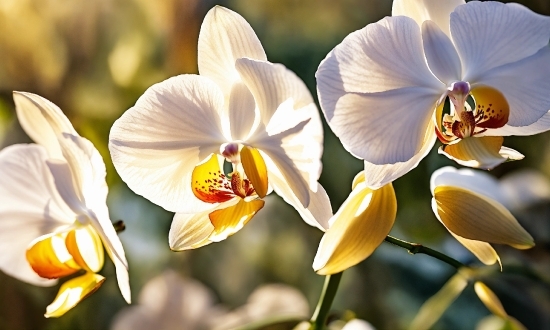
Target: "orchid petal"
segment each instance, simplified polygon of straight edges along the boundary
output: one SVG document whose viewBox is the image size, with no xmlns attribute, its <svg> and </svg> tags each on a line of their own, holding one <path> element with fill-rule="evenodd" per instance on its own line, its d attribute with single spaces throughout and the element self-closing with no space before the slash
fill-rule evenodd
<svg viewBox="0 0 550 330">
<path fill-rule="evenodd" d="M 166 209 L 175 212 L 181 211 L 186 213 L 199 212 L 211 208 L 210 204 L 202 202 L 193 195 L 191 189 L 191 174 L 195 166 L 212 153 L 218 153 L 220 145 L 226 141 L 221 132 L 219 113 L 223 106 L 223 96 L 217 87 L 206 78 L 190 75 L 184 75 L 171 78 L 149 88 L 136 104 L 116 121 L 111 129 L 109 146 L 114 165 L 118 173 L 133 191 Z"/>
<path fill-rule="evenodd" d="M 254 98 L 247 86 L 244 83 L 240 82 L 232 85 L 232 87 L 228 102 L 228 116 L 230 129 L 232 140 L 244 140 L 249 136 L 256 117 L 255 110 L 256 112 L 256 106 Z"/>
<path fill-rule="evenodd" d="M 534 135 L 545 132 L 550 130 L 550 112 L 547 112 L 538 120 L 534 123 L 530 125 L 517 127 L 513 126 L 506 125 L 501 128 L 493 130 L 492 129 L 490 133 L 493 135 L 502 136 L 512 136 L 510 135 L 519 136 L 527 136 Z"/>
<path fill-rule="evenodd" d="M 106 279 L 102 276 L 88 271 L 86 274 L 72 279 L 62 284 L 55 299 L 47 308 L 44 316 L 48 318 L 53 317 L 59 317 L 63 315 L 78 304 L 78 303 L 97 290 Z"/>
<path fill-rule="evenodd" d="M 478 281 L 474 283 L 474 288 L 477 295 L 486 307 L 494 314 L 498 316 L 507 319 L 508 315 L 504 309 L 500 301 L 493 291 L 488 288 L 484 283 Z"/>
<path fill-rule="evenodd" d="M 454 186 L 469 190 L 495 200 L 502 204 L 506 202 L 506 197 L 503 192 L 497 179 L 483 171 L 474 170 L 467 168 L 457 169 L 451 166 L 447 166 L 434 171 L 430 180 L 430 188 L 433 194 L 437 186 Z"/>
<path fill-rule="evenodd" d="M 4 178 L 0 181 L 0 195 L 2 199 L 0 206 L 0 251 L 10 251 L 10 253 L 0 253 L 0 269 L 9 275 L 32 284 L 45 286 L 55 284 L 55 281 L 47 280 L 39 277 L 31 268 L 25 257 L 25 252 L 33 240 L 44 235 L 54 232 L 73 223 L 76 216 L 66 204 L 57 191 L 52 175 L 46 165 L 47 153 L 46 149 L 37 145 L 14 145 L 3 149 L 0 153 L 0 172 Z"/>
<path fill-rule="evenodd" d="M 317 181 L 320 175 L 322 166 L 320 159 L 322 153 L 323 131 L 317 108 L 313 103 L 299 109 L 293 109 L 293 99 L 289 99 L 280 105 L 269 122 L 267 127 L 260 125 L 254 134 L 246 143 L 260 150 L 273 154 L 280 154 L 293 163 L 294 169 L 303 179 L 299 183 L 308 185 L 310 190 L 314 190 L 317 185 Z"/>
<path fill-rule="evenodd" d="M 283 148 L 276 146 L 257 145 L 261 148 L 262 156 L 266 164 L 268 171 L 268 177 L 271 178 L 271 173 L 275 172 L 281 175 L 294 196 L 297 198 L 304 208 L 308 207 L 311 201 L 310 191 L 311 193 L 310 185 L 305 181 L 304 176 L 301 174 L 291 158 L 286 154 Z"/>
<path fill-rule="evenodd" d="M 47 149 L 50 157 L 59 159 L 63 159 L 62 152 L 57 140 L 57 136 L 63 133 L 78 135 L 70 122 L 60 108 L 48 100 L 35 94 L 24 92 L 14 92 L 13 95 L 19 121 L 24 130 L 33 140 Z"/>
<path fill-rule="evenodd" d="M 436 141 L 435 129 L 428 129 L 425 140 L 422 147 L 419 152 L 412 157 L 409 161 L 403 162 L 399 162 L 394 164 L 378 165 L 373 164 L 366 161 L 364 163 L 364 170 L 367 186 L 372 189 L 377 189 L 399 178 L 418 166 L 421 160 L 428 155 Z"/>
<path fill-rule="evenodd" d="M 253 186 L 255 191 L 260 198 L 264 198 L 268 191 L 268 174 L 266 165 L 264 160 L 260 153 L 257 149 L 246 146 L 245 145 L 242 149 L 240 154 L 243 167 L 246 175 L 251 182 Z"/>
<path fill-rule="evenodd" d="M 368 188 L 362 181 L 355 187 L 350 195 L 330 221 L 330 227 L 326 232 L 321 240 L 313 265 L 314 270 L 319 274 L 324 275 L 337 273 L 355 265 L 370 256 L 373 252 L 383 241 L 391 229 L 395 220 L 397 208 L 397 203 L 394 190 L 391 183 L 375 191 Z"/>
<path fill-rule="evenodd" d="M 302 218 L 308 225 L 319 228 L 320 230 L 324 231 L 329 228 L 328 221 L 333 215 L 329 197 L 323 187 L 317 182 L 315 189 L 309 191 L 310 202 L 307 208 L 303 206 L 290 187 L 279 170 L 275 167 L 272 166 L 268 168 L 269 183 L 277 194 L 282 197 L 284 201 L 294 207 L 298 212 Z"/>
<path fill-rule="evenodd" d="M 516 62 L 498 67 L 481 75 L 476 84 L 491 86 L 503 94 L 510 107 L 509 119 L 507 125 L 517 127 L 519 131 L 523 130 L 532 134 L 536 133 L 533 129 L 539 129 L 547 130 L 548 126 L 544 129 L 539 126 L 529 127 L 547 114 L 550 109 L 550 98 L 548 98 L 548 90 L 550 90 L 550 51 L 550 47 L 546 47 L 534 55 Z M 503 135 L 500 128 L 489 130 L 485 135 Z M 472 85 L 473 90 L 476 85 Z"/>
<path fill-rule="evenodd" d="M 240 58 L 246 57 L 261 60 L 267 60 L 265 53 L 261 44 L 254 31 L 247 21 L 240 15 L 226 8 L 220 6 L 216 6 L 206 14 L 200 30 L 198 45 L 198 66 L 200 75 L 212 79 L 221 89 L 227 100 L 232 88 L 232 85 L 240 80 L 238 72 L 235 69 L 235 61 Z"/>
<path fill-rule="evenodd" d="M 475 81 L 487 71 L 505 64 L 516 62 L 534 54 L 547 45 L 550 38 L 550 20 L 546 17 L 535 13 L 520 4 L 505 4 L 497 2 L 471 2 L 464 6 L 459 6 L 451 15 L 450 21 L 453 40 L 462 60 L 465 71 L 464 81 Z"/>
<path fill-rule="evenodd" d="M 439 95 L 432 94 L 431 90 L 419 87 L 410 87 L 381 93 L 367 94 L 361 94 L 349 93 L 341 97 L 336 105 L 337 111 L 327 118 L 329 125 L 342 142 L 345 148 L 355 156 L 376 165 L 394 164 L 401 162 L 409 162 L 415 155 L 420 153 L 426 137 L 428 129 L 433 130 L 432 117 Z"/>
<path fill-rule="evenodd" d="M 443 314 L 452 303 L 466 287 L 468 283 L 468 279 L 461 273 L 457 273 L 434 295 L 424 303 L 415 317 L 410 326 L 410 330 L 423 330 L 431 328 Z"/>
<path fill-rule="evenodd" d="M 491 169 L 504 162 L 510 160 L 519 160 L 523 158 L 523 155 L 514 150 L 502 146 L 503 137 L 484 136 L 482 137 L 469 137 L 461 140 L 457 143 L 440 147 L 438 152 L 444 155 L 462 165 L 472 167 L 484 169 Z"/>
<path fill-rule="evenodd" d="M 401 16 L 397 17 L 387 17 L 349 35 L 337 46 L 333 49 L 321 63 L 316 74 L 320 104 L 329 123 L 337 109 L 337 102 L 340 97 L 348 92 L 363 93 L 373 93 L 415 86 L 434 90 L 439 97 L 446 88 L 429 70 L 425 59 L 419 26 L 409 17 Z"/>
<path fill-rule="evenodd" d="M 245 199 L 239 199 L 238 203 L 226 208 L 216 210 L 210 213 L 209 216 L 211 222 L 214 227 L 214 230 L 208 239 L 215 242 L 221 241 L 234 234 L 244 227 L 260 209 L 262 209 L 265 203 L 263 200 L 259 199 L 248 201 L 243 200 Z"/>
<path fill-rule="evenodd" d="M 473 254 L 485 265 L 492 265 L 498 262 L 502 270 L 502 264 L 499 256 L 492 246 L 488 243 L 475 240 L 472 240 L 461 237 L 449 231 L 450 234 L 456 239 Z"/>
<path fill-rule="evenodd" d="M 85 226 L 78 228 L 76 228 L 68 233 L 65 242 L 68 251 L 72 256 L 77 264 L 82 268 L 88 271 L 94 272 L 99 272 L 103 266 L 104 260 L 103 246 L 100 237 L 91 226 Z"/>
<path fill-rule="evenodd" d="M 426 21 L 421 25 L 422 29 L 422 38 L 426 59 L 430 69 L 440 81 L 447 85 L 455 81 L 459 81 L 462 74 L 462 68 L 459 56 L 452 42 L 446 34 L 439 28 L 435 22 L 431 21 Z"/>
<path fill-rule="evenodd" d="M 181 251 L 198 248 L 213 243 L 208 239 L 215 229 L 208 216 L 210 211 L 191 214 L 175 213 L 169 232 L 169 245 L 171 250 L 176 251 Z"/>
<path fill-rule="evenodd" d="M 514 217 L 503 205 L 492 199 L 466 189 L 454 186 L 439 186 L 434 189 L 433 194 L 437 208 L 436 212 L 447 229 L 455 234 L 468 239 L 491 243 L 502 244 L 507 244 L 519 249 L 526 249 L 534 246 L 533 238 L 521 226 Z"/>
<path fill-rule="evenodd" d="M 31 243 L 26 252 L 26 258 L 29 264 L 36 273 L 43 278 L 54 279 L 70 275 L 81 269 L 79 265 L 75 261 L 65 245 L 65 235 L 61 234 L 49 234 L 40 237 Z"/>
<path fill-rule="evenodd" d="M 455 8 L 466 2 L 463 0 L 448 0 L 444 1 L 438 0 L 394 0 L 392 8 L 392 16 L 397 16 L 401 15 L 413 18 L 420 27 L 424 21 L 430 20 L 436 23 L 439 27 L 446 35 L 450 36 L 449 28 L 450 22 L 450 14 Z"/>
<path fill-rule="evenodd" d="M 246 58 L 236 60 L 236 68 L 239 72 L 244 82 L 253 94 L 260 112 L 261 121 L 266 127 L 282 103 L 290 99 L 292 100 L 291 106 L 294 111 L 314 104 L 313 99 L 308 89 L 301 79 L 294 73 L 281 64 L 275 64 L 264 61 L 253 60 Z"/>
</svg>

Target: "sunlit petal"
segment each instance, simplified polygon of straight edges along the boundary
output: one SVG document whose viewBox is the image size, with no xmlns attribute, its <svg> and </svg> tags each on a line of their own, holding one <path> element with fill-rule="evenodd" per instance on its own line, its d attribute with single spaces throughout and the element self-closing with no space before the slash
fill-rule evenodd
<svg viewBox="0 0 550 330">
<path fill-rule="evenodd" d="M 339 98 L 346 93 L 350 92 L 361 93 L 371 93 L 416 86 L 435 90 L 438 96 L 444 91 L 445 87 L 429 70 L 425 60 L 419 25 L 409 17 L 400 16 L 398 17 L 387 17 L 350 34 L 337 46 L 327 56 L 321 63 L 316 74 L 320 102 L 329 123 L 338 108 L 336 104 Z"/>
<path fill-rule="evenodd" d="M 181 251 L 201 247 L 213 243 L 208 239 L 215 229 L 210 220 L 209 215 L 210 211 L 205 212 L 190 214 L 176 213 L 172 221 L 169 233 L 169 245 L 171 250 L 176 251 Z"/>
<path fill-rule="evenodd" d="M 248 202 L 243 199 L 239 199 L 238 203 L 232 206 L 225 208 L 216 210 L 209 214 L 210 221 L 214 227 L 214 230 L 212 234 L 209 238 L 211 241 L 218 242 L 234 234 L 238 231 L 264 206 L 265 202 L 259 199 L 248 201 Z"/>
<path fill-rule="evenodd" d="M 72 274 L 79 270 L 80 268 L 75 261 L 65 246 L 65 235 L 61 234 L 49 234 L 38 238 L 30 244 L 29 248 L 26 252 L 26 258 L 29 264 L 32 268 L 39 276 L 50 279 L 55 279 Z"/>
<path fill-rule="evenodd" d="M 424 303 L 415 317 L 410 326 L 410 330 L 425 330 L 430 329 L 458 296 L 464 290 L 468 283 L 468 278 L 459 272 L 452 277 L 439 291 Z"/>
<path fill-rule="evenodd" d="M 304 221 L 311 226 L 316 227 L 324 231 L 329 227 L 328 222 L 333 214 L 329 198 L 323 187 L 318 182 L 315 191 L 309 191 L 310 202 L 307 208 L 305 208 L 295 195 L 288 185 L 280 172 L 276 172 L 269 172 L 269 181 L 275 192 L 285 200 L 289 204 L 293 206 L 297 210 Z"/>
<path fill-rule="evenodd" d="M 216 85 L 206 78 L 192 75 L 185 75 L 171 78 L 149 88 L 137 102 L 135 106 L 127 111 L 116 121 L 111 129 L 109 146 L 114 165 L 122 178 L 134 192 L 171 211 L 197 212 L 212 207 L 195 198 L 191 191 L 191 173 L 194 167 L 210 154 L 219 152 L 220 145 L 226 141 L 222 134 L 219 113 L 223 106 L 223 96 Z"/>
<path fill-rule="evenodd" d="M 470 240 L 459 236 L 449 231 L 452 236 L 456 239 L 473 254 L 483 263 L 486 265 L 492 265 L 498 262 L 501 266 L 502 270 L 502 265 L 499 256 L 492 246 L 488 243 L 474 240 Z M 432 205 L 438 206 L 433 199 Z M 436 215 L 441 222 L 440 218 L 436 212 Z"/>
<path fill-rule="evenodd" d="M 373 164 L 366 161 L 364 163 L 364 170 L 367 186 L 372 189 L 377 189 L 391 182 L 404 175 L 413 169 L 417 167 L 420 162 L 431 150 L 436 140 L 435 129 L 428 129 L 427 131 L 425 140 L 422 147 L 419 152 L 412 157 L 408 162 L 399 162 L 394 164 L 378 165 Z"/>
<path fill-rule="evenodd" d="M 37 285 L 52 285 L 56 282 L 41 278 L 32 270 L 25 257 L 25 252 L 32 241 L 39 237 L 53 232 L 74 222 L 75 214 L 67 206 L 57 192 L 51 173 L 46 165 L 47 151 L 43 147 L 36 145 L 14 145 L 3 149 L 0 153 L 0 172 L 2 176 L 0 183 L 0 195 L 2 199 L 0 206 L 0 251 L 10 251 L 10 253 L 0 253 L 0 269 L 9 275 L 24 281 Z"/>
<path fill-rule="evenodd" d="M 268 62 L 243 58 L 236 61 L 236 67 L 245 83 L 253 94 L 260 112 L 261 120 L 265 126 L 268 126 L 270 121 L 274 114 L 282 103 L 290 99 L 292 100 L 292 109 L 297 110 L 310 105 L 314 102 L 308 89 L 301 79 L 281 64 L 273 64 Z M 292 118 L 287 119 L 292 120 Z"/>
<path fill-rule="evenodd" d="M 260 42 L 252 28 L 246 20 L 238 14 L 226 8 L 220 6 L 216 6 L 207 13 L 200 30 L 198 45 L 198 64 L 200 75 L 212 79 L 219 87 L 227 98 L 232 88 L 232 84 L 239 81 L 239 75 L 235 68 L 235 61 L 240 58 L 244 57 L 266 61 L 266 55 Z"/>
<path fill-rule="evenodd" d="M 228 100 L 228 116 L 231 135 L 233 140 L 243 140 L 248 137 L 255 121 L 256 113 L 256 105 L 254 97 L 247 86 L 243 82 L 233 83 Z"/>
<path fill-rule="evenodd" d="M 550 110 L 550 98 L 548 98 L 548 90 L 550 90 L 550 67 L 548 64 L 550 61 L 550 47 L 545 47 L 535 54 L 522 60 L 498 67 L 484 73 L 478 79 L 476 84 L 490 86 L 496 89 L 503 94 L 510 107 L 510 115 L 507 125 L 517 127 L 520 133 L 523 129 L 530 134 L 534 134 L 533 128 L 527 126 L 536 122 Z M 505 135 L 500 129 L 494 129 L 484 133 L 487 135 Z M 540 130 L 547 130 L 549 127 L 541 128 L 542 121 L 537 128 Z M 476 88 L 474 83 L 472 89 Z"/>
<path fill-rule="evenodd" d="M 439 95 L 433 94 L 431 90 L 418 87 L 410 87 L 402 89 L 379 93 L 369 94 L 362 94 L 348 93 L 340 98 L 336 107 L 337 111 L 327 118 L 329 125 L 342 142 L 345 148 L 354 155 L 376 165 L 394 164 L 401 162 L 409 162 L 416 154 L 420 153 L 424 143 L 428 129 L 433 130 L 432 117 Z M 391 109 L 391 111 L 382 111 L 378 109 Z"/>
<path fill-rule="evenodd" d="M 452 42 L 449 38 L 437 25 L 434 21 L 429 20 L 421 24 L 422 30 L 422 38 L 426 59 L 430 69 L 443 83 L 448 84 L 461 79 L 462 73 L 462 68 L 459 56 Z M 439 8 L 439 5 L 434 6 Z"/>
<path fill-rule="evenodd" d="M 449 35 L 450 13 L 458 6 L 466 2 L 463 0 L 448 0 L 444 1 L 438 0 L 394 0 L 392 8 L 392 16 L 404 15 L 413 18 L 420 27 L 425 20 L 430 20 L 436 23 L 442 31 Z"/>
<path fill-rule="evenodd" d="M 99 236 L 91 226 L 84 226 L 79 228 L 76 228 L 68 233 L 65 242 L 68 251 L 72 256 L 77 264 L 82 268 L 88 271 L 97 272 L 102 268 L 104 261 L 103 245 Z"/>
<path fill-rule="evenodd" d="M 437 186 L 454 186 L 463 188 L 480 194 L 504 204 L 506 199 L 500 186 L 498 180 L 491 175 L 484 171 L 474 170 L 467 168 L 457 169 L 451 166 L 447 166 L 434 171 L 430 180 L 430 188 L 433 194 Z"/>
<path fill-rule="evenodd" d="M 535 135 L 550 130 L 550 112 L 547 112 L 538 120 L 534 123 L 530 125 L 526 126 L 520 126 L 518 127 L 506 125 L 503 127 L 495 130 L 491 132 L 490 131 L 491 135 L 508 136 L 512 135 L 519 136 L 524 136 Z"/>
<path fill-rule="evenodd" d="M 266 164 L 263 158 L 258 150 L 252 147 L 244 146 L 241 151 L 241 159 L 244 170 L 247 177 L 251 182 L 256 192 L 260 198 L 264 198 L 266 196 L 268 189 L 268 174 Z"/>
<path fill-rule="evenodd" d="M 54 301 L 47 307 L 45 317 L 49 318 L 52 317 L 59 317 L 63 315 L 78 304 L 82 300 L 97 290 L 105 280 L 105 278 L 95 273 L 87 272 L 86 274 L 72 279 L 62 284 Z"/>
<path fill-rule="evenodd" d="M 450 231 L 464 238 L 491 243 L 502 244 L 507 244 L 520 249 L 525 249 L 534 246 L 533 239 L 519 224 L 510 212 L 501 204 L 496 201 L 474 192 L 455 186 L 437 186 L 434 191 L 434 198 L 437 205 L 437 212 L 441 220 Z"/>
<path fill-rule="evenodd" d="M 488 288 L 484 283 L 478 281 L 474 283 L 474 288 L 477 295 L 487 308 L 494 314 L 503 318 L 507 318 L 507 314 L 502 305 L 500 301 L 493 291 Z"/>
<path fill-rule="evenodd" d="M 375 191 L 368 188 L 364 182 L 358 184 L 335 215 L 329 222 L 330 226 L 321 240 L 313 265 L 314 270 L 319 274 L 324 275 L 337 273 L 355 265 L 369 256 L 382 242 L 391 229 L 395 220 L 397 205 L 395 194 L 391 183 Z"/>
<path fill-rule="evenodd" d="M 469 137 L 461 140 L 457 143 L 440 147 L 439 153 L 444 155 L 462 165 L 476 168 L 487 169 L 491 169 L 504 162 L 510 160 L 518 160 L 523 158 L 523 155 L 514 150 L 502 146 L 503 138 L 496 136 L 486 136 L 482 137 Z"/>
<path fill-rule="evenodd" d="M 547 45 L 550 38 L 550 21 L 544 16 L 535 13 L 520 4 L 505 4 L 498 2 L 472 2 L 465 6 L 458 7 L 451 15 L 451 32 L 465 68 L 465 80 L 475 80 L 485 72 L 493 68 L 520 60 L 532 55 Z"/>
<path fill-rule="evenodd" d="M 72 125 L 62 111 L 56 105 L 44 98 L 35 94 L 24 92 L 14 92 L 13 95 L 19 122 L 25 131 L 33 140 L 47 149 L 50 157 L 59 159 L 63 159 L 62 152 L 57 140 L 57 136 L 63 133 L 77 134 Z"/>
</svg>

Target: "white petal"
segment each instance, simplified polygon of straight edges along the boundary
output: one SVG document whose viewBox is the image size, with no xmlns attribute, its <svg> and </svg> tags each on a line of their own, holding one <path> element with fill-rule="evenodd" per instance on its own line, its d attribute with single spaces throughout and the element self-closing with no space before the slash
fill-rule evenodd
<svg viewBox="0 0 550 330">
<path fill-rule="evenodd" d="M 501 189 L 499 182 L 494 177 L 483 171 L 474 170 L 465 168 L 456 170 L 458 169 L 448 166 L 439 169 L 434 172 L 433 173 L 430 180 L 430 187 L 433 196 L 434 191 L 437 186 L 454 186 L 463 188 L 477 193 L 493 199 L 503 204 L 505 203 L 506 197 Z"/>
<path fill-rule="evenodd" d="M 106 170 L 104 162 L 99 152 L 90 141 L 80 136 L 63 133 L 58 138 L 63 154 L 71 173 L 75 189 L 80 199 L 88 208 L 93 209 L 96 204 L 104 205 L 107 197 L 108 189 L 105 179 L 106 175 Z"/>
<path fill-rule="evenodd" d="M 264 50 L 260 42 L 252 28 L 246 20 L 238 14 L 226 8 L 220 6 L 216 6 L 208 12 L 204 19 L 199 35 L 198 48 L 198 66 L 200 75 L 211 79 L 219 86 L 226 97 L 230 94 L 232 84 L 240 80 L 238 72 L 235 69 L 235 61 L 240 58 L 246 57 L 261 60 L 267 60 Z"/>
<path fill-rule="evenodd" d="M 433 125 L 431 120 L 439 94 L 433 94 L 431 90 L 420 87 L 410 87 L 379 93 L 367 94 L 349 93 L 340 98 L 336 106 L 336 110 L 329 116 L 327 112 L 327 121 L 346 149 L 357 157 L 377 165 L 393 164 L 400 162 L 408 162 L 421 151 L 428 129 L 433 130 Z"/>
<path fill-rule="evenodd" d="M 436 140 L 435 129 L 428 129 L 426 139 L 420 151 L 412 157 L 409 161 L 392 164 L 382 165 L 376 165 L 365 161 L 364 163 L 365 181 L 368 187 L 372 189 L 377 189 L 399 178 L 418 166 L 420 162 L 431 150 Z"/>
<path fill-rule="evenodd" d="M 293 194 L 306 209 L 309 205 L 311 199 L 310 194 L 311 189 L 309 184 L 305 179 L 303 174 L 298 169 L 296 165 L 290 157 L 286 153 L 282 147 L 275 145 L 268 145 L 264 144 L 258 146 L 261 150 L 261 154 L 266 164 L 268 172 L 268 183 L 270 179 L 270 173 L 276 173 L 281 176 L 286 184 Z"/>
<path fill-rule="evenodd" d="M 473 2 L 458 7 L 451 15 L 451 32 L 454 42 L 462 60 L 465 71 L 465 81 L 476 81 L 478 77 L 493 68 L 529 57 L 547 45 L 550 38 L 550 18 L 535 13 L 520 4 L 505 4 L 497 2 Z M 523 71 L 517 75 L 524 75 Z"/>
<path fill-rule="evenodd" d="M 461 80 L 462 70 L 460 59 L 454 46 L 448 36 L 432 21 L 425 21 L 422 25 L 422 37 L 425 54 L 429 67 L 436 77 L 438 77 L 444 84 L 449 85 L 453 82 Z"/>
<path fill-rule="evenodd" d="M 171 250 L 176 251 L 181 251 L 201 247 L 213 243 L 208 239 L 215 229 L 211 223 L 209 217 L 209 211 L 192 214 L 175 213 L 169 232 L 169 245 Z"/>
<path fill-rule="evenodd" d="M 0 267 L 4 272 L 21 280 L 37 285 L 54 285 L 56 281 L 47 280 L 39 277 L 30 267 L 25 256 L 25 252 L 31 242 L 40 236 L 54 232 L 61 227 L 68 226 L 73 223 L 76 216 L 65 204 L 57 192 L 51 173 L 46 165 L 47 151 L 43 147 L 36 145 L 15 145 L 3 149 L 0 153 L 0 172 L 2 176 L 0 183 L 0 194 L 1 198 L 0 209 Z"/>
<path fill-rule="evenodd" d="M 314 104 L 314 102 L 308 89 L 301 79 L 283 65 L 243 58 L 236 61 L 236 67 L 245 83 L 253 94 L 259 109 L 262 123 L 267 127 L 274 114 L 282 103 L 292 98 L 292 109 L 296 110 Z"/>
<path fill-rule="evenodd" d="M 131 303 L 131 296 L 129 283 L 128 264 L 122 244 L 110 219 L 108 209 L 104 201 L 103 205 L 97 204 L 91 213 L 88 219 L 94 228 L 98 233 L 109 256 L 114 263 L 119 287 L 122 294 L 127 303 Z"/>
<path fill-rule="evenodd" d="M 35 94 L 24 92 L 14 92 L 13 95 L 19 121 L 24 130 L 33 140 L 47 149 L 50 156 L 54 158 L 63 159 L 62 153 L 57 141 L 57 135 L 64 133 L 68 133 L 78 135 L 69 121 L 60 108 L 51 102 L 44 98 Z"/>
<path fill-rule="evenodd" d="M 512 136 L 510 135 L 519 136 L 524 136 L 535 135 L 550 130 L 550 112 L 547 112 L 538 120 L 534 123 L 530 125 L 517 127 L 506 125 L 500 129 L 490 130 L 492 134 L 500 136 Z"/>
<path fill-rule="evenodd" d="M 229 98 L 228 109 L 227 108 L 232 140 L 243 140 L 247 138 L 255 121 L 256 113 L 256 106 L 254 98 L 247 86 L 244 83 L 240 82 L 232 85 L 232 87 Z"/>
<path fill-rule="evenodd" d="M 449 28 L 450 15 L 453 10 L 460 5 L 466 2 L 463 0 L 447 0 L 443 1 L 439 0 L 394 0 L 392 8 L 392 16 L 404 15 L 413 18 L 420 27 L 424 21 L 429 20 L 434 21 L 445 34 L 450 35 Z"/>
<path fill-rule="evenodd" d="M 324 188 L 318 183 L 315 191 L 309 191 L 310 202 L 308 207 L 306 209 L 293 192 L 289 185 L 285 180 L 280 172 L 278 171 L 270 171 L 268 174 L 268 179 L 275 192 L 296 209 L 304 221 L 311 226 L 317 227 L 324 232 L 329 226 L 328 221 L 332 216 L 332 210 L 329 198 Z"/>
<path fill-rule="evenodd" d="M 550 109 L 550 100 L 548 93 L 550 86 L 550 47 L 546 47 L 534 55 L 513 63 L 507 65 L 501 66 L 483 74 L 475 84 L 486 85 L 496 88 L 503 94 L 507 101 L 510 107 L 509 120 L 506 127 L 501 130 L 505 131 L 507 126 L 528 126 L 517 128 L 519 135 L 524 135 L 535 134 L 541 131 L 549 130 L 548 123 L 544 121 L 538 123 L 531 127 L 531 125 L 541 119 L 541 117 L 546 115 Z M 491 129 L 486 132 L 486 135 L 503 135 L 500 129 Z"/>
<path fill-rule="evenodd" d="M 420 30 L 417 24 L 409 17 L 388 17 L 376 23 L 370 24 L 364 28 L 348 35 L 343 42 L 334 48 L 321 63 L 316 74 L 320 104 L 329 123 L 339 110 L 337 103 L 340 98 L 347 93 L 353 92 L 362 93 L 373 93 L 415 86 L 424 87 L 434 90 L 434 94 L 441 95 L 446 88 L 430 71 L 427 66 L 423 51 Z"/>
<path fill-rule="evenodd" d="M 375 328 L 368 322 L 361 319 L 353 319 L 348 322 L 345 325 L 342 329 L 343 330 L 375 330 Z"/>
<path fill-rule="evenodd" d="M 137 102 L 135 106 L 127 111 L 116 121 L 111 129 L 109 147 L 114 165 L 121 177 L 133 191 L 172 212 L 180 211 L 190 213 L 212 208 L 197 200 L 191 190 L 191 173 L 196 165 L 213 153 L 218 153 L 220 145 L 228 140 L 222 136 L 219 112 L 223 107 L 223 96 L 217 87 L 208 79 L 193 75 L 185 75 L 171 78 L 149 88 Z"/>
<path fill-rule="evenodd" d="M 292 162 L 311 190 L 315 190 L 317 185 L 317 181 L 321 173 L 322 165 L 320 159 L 322 154 L 323 132 L 322 126 L 317 108 L 313 103 L 298 109 L 294 109 L 293 104 L 293 99 L 289 99 L 280 105 L 269 122 L 267 128 L 261 123 L 252 136 L 248 139 L 247 144 L 263 150 L 274 150 L 275 153 L 284 153 Z"/>
</svg>

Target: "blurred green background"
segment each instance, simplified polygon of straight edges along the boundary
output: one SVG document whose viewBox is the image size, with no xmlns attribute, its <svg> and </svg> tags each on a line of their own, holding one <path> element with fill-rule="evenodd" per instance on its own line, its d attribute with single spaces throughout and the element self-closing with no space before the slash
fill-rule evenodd
<svg viewBox="0 0 550 330">
<path fill-rule="evenodd" d="M 115 172 L 107 148 L 109 130 L 112 124 L 151 85 L 176 74 L 197 73 L 197 39 L 202 18 L 213 5 L 220 4 L 238 12 L 251 24 L 262 42 L 270 61 L 284 64 L 304 80 L 316 98 L 314 73 L 325 55 L 348 34 L 391 13 L 391 0 L 230 0 L 222 1 L 200 0 L 0 0 L 0 146 L 31 142 L 17 123 L 11 92 L 15 89 L 43 95 L 63 109 L 79 133 L 91 140 L 103 155 L 108 169 L 107 180 L 110 188 L 109 203 L 112 221 L 123 219 L 127 228 L 120 236 L 129 259 L 132 294 L 135 302 L 144 283 L 169 268 L 202 282 L 214 292 L 218 302 L 230 309 L 243 305 L 251 292 L 263 283 L 283 283 L 299 289 L 307 298 L 312 313 L 323 284 L 323 277 L 316 275 L 311 266 L 322 233 L 306 225 L 294 210 L 275 195 L 269 196 L 264 209 L 242 231 L 225 241 L 192 251 L 175 253 L 168 249 L 168 230 L 173 215 L 130 191 Z M 333 307 L 337 317 L 350 310 L 379 329 L 405 329 L 424 301 L 440 289 L 455 270 L 447 265 L 423 255 L 409 255 L 406 251 L 384 243 L 370 258 L 345 273 Z M 531 250 L 519 251 L 503 246 L 496 247 L 503 261 L 504 271 L 495 266 L 485 280 L 502 301 L 506 310 L 530 329 L 550 329 L 550 204 L 546 201 L 514 212 L 521 224 L 534 236 L 537 246 Z M 60 319 L 45 319 L 42 315 L 55 296 L 58 288 L 36 288 L 0 273 L 0 329 L 108 329 L 115 315 L 126 306 L 118 290 L 112 264 L 108 261 L 101 273 L 108 278 L 103 287 Z M 445 165 L 455 165 L 434 150 L 417 168 L 394 183 L 398 200 L 398 216 L 392 234 L 403 239 L 421 243 L 444 252 L 466 263 L 477 263 L 472 255 L 454 241 L 433 215 L 430 206 L 429 178 L 433 171 Z M 324 170 L 320 180 L 331 198 L 332 206 L 335 211 L 349 194 L 353 177 L 362 167 L 362 162 L 349 155 L 325 124 Z M 525 160 L 501 165 L 490 173 L 498 178 L 521 168 L 531 168 L 550 176 L 550 132 L 532 137 L 506 138 L 505 145 L 524 153 Z M 480 319 L 489 314 L 469 286 L 438 322 L 433 329 L 473 329 Z M 539 14 L 550 15 L 550 2 L 546 0 L 519 1 Z"/>
</svg>

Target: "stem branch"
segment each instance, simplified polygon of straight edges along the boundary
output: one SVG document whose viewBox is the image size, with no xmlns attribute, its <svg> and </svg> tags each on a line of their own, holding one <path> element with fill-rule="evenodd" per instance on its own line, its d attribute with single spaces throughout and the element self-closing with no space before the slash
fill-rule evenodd
<svg viewBox="0 0 550 330">
<path fill-rule="evenodd" d="M 409 253 L 414 254 L 420 253 L 425 254 L 442 261 L 458 269 L 466 266 L 458 261 L 442 253 L 427 247 L 423 246 L 422 244 L 412 243 L 393 237 L 388 235 L 385 239 L 385 241 L 392 244 L 405 249 L 408 250 Z"/>
<path fill-rule="evenodd" d="M 324 286 L 315 311 L 310 322 L 311 324 L 310 330 L 323 330 L 325 326 L 328 315 L 333 301 L 338 288 L 339 283 L 342 276 L 343 272 L 335 274 L 326 276 Z"/>
</svg>

